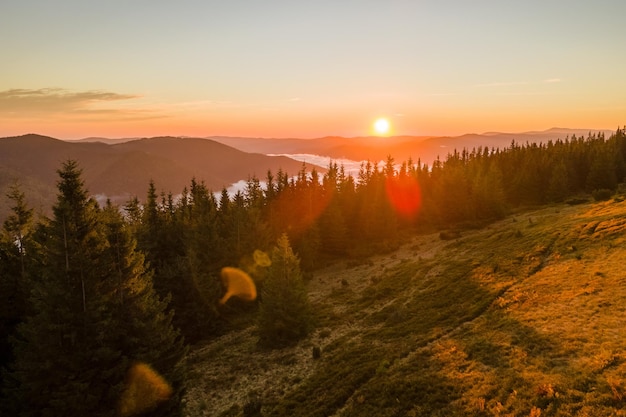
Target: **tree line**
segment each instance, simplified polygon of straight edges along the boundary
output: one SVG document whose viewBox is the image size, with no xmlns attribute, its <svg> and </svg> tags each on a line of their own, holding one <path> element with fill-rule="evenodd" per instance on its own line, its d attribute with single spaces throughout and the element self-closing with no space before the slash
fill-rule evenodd
<svg viewBox="0 0 626 417">
<path fill-rule="evenodd" d="M 626 175 L 626 136 L 622 128 L 606 139 L 601 133 L 544 143 L 511 144 L 503 149 L 480 148 L 453 152 L 429 165 L 417 159 L 397 163 L 390 155 L 384 163 L 364 162 L 356 176 L 347 175 L 343 167 L 331 161 L 325 174 L 303 168 L 293 176 L 282 171 L 248 179 L 245 189 L 231 196 L 225 188 L 217 195 L 194 178 L 179 196 L 158 191 L 157 184 L 149 183 L 144 203 L 134 197 L 121 208 L 108 203 L 102 208 L 87 194 L 77 162 L 68 160 L 59 171 L 58 196 L 51 218 L 35 219 L 18 185 L 7 192 L 13 205 L 11 214 L 4 224 L 0 241 L 0 311 L 3 399 L 2 411 L 15 415 L 116 415 L 118 408 L 103 409 L 102 404 L 115 404 L 124 389 L 127 369 L 134 361 L 150 364 L 173 385 L 172 398 L 165 404 L 148 411 L 154 415 L 175 415 L 180 412 L 179 401 L 184 392 L 184 358 L 187 346 L 229 331 L 230 318 L 241 315 L 258 321 L 261 344 L 282 346 L 306 335 L 312 321 L 303 285 L 304 275 L 332 260 L 394 250 L 406 234 L 483 223 L 504 217 L 512 208 L 564 201 L 581 195 L 610 196 Z M 237 266 L 251 272 L 261 291 L 261 300 L 251 305 L 235 301 L 221 308 L 217 302 L 224 292 L 218 276 L 224 266 Z M 256 271 L 252 254 L 258 250 L 270 252 L 274 266 Z"/>
</svg>

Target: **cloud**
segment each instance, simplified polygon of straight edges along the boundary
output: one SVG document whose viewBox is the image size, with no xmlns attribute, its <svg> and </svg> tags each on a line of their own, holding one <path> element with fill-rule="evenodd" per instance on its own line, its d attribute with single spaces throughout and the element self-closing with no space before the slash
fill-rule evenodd
<svg viewBox="0 0 626 417">
<path fill-rule="evenodd" d="M 477 84 L 473 86 L 475 87 L 504 87 L 522 85 L 526 85 L 529 83 L 527 82 L 491 82 L 493 83 L 489 83 Z"/>
<path fill-rule="evenodd" d="M 13 89 L 0 91 L 0 116 L 23 117 L 54 115 L 62 114 L 67 115 L 101 117 L 115 117 L 127 120 L 135 120 L 162 117 L 147 109 L 116 107 L 111 104 L 140 98 L 140 96 L 98 90 L 75 92 L 59 88 L 44 88 L 42 89 Z"/>
<path fill-rule="evenodd" d="M 541 83 L 537 81 L 532 82 L 522 81 L 513 81 L 511 82 L 496 82 L 477 84 L 473 85 L 473 87 L 478 88 L 493 88 L 504 87 L 537 85 Z M 558 78 L 551 78 L 541 81 L 544 83 L 557 83 L 562 82 L 562 79 Z"/>
<path fill-rule="evenodd" d="M 447 92 L 441 92 L 439 93 L 430 93 L 424 94 L 425 96 L 434 97 L 442 97 L 451 96 L 455 96 L 459 95 L 459 93 Z"/>
</svg>

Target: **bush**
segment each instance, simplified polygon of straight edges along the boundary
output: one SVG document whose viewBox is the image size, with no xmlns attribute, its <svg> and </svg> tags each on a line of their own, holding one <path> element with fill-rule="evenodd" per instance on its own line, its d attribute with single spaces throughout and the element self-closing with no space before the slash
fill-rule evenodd
<svg viewBox="0 0 626 417">
<path fill-rule="evenodd" d="M 604 201 L 608 200 L 612 197 L 613 193 L 613 191 L 608 189 L 597 189 L 592 192 L 592 195 L 595 201 Z"/>
<path fill-rule="evenodd" d="M 316 346 L 315 345 L 312 349 L 312 357 L 313 359 L 317 359 L 321 358 L 321 351 L 320 347 Z"/>
<path fill-rule="evenodd" d="M 439 236 L 441 240 L 452 240 L 457 239 L 461 237 L 461 235 L 459 231 L 442 231 Z"/>
<path fill-rule="evenodd" d="M 571 198 L 566 201 L 566 204 L 571 205 L 577 205 L 584 204 L 588 202 L 588 200 L 584 198 Z"/>
<path fill-rule="evenodd" d="M 254 398 L 247 402 L 243 407 L 243 416 L 248 417 L 260 416 L 261 414 L 262 405 L 260 401 L 258 399 Z"/>
</svg>

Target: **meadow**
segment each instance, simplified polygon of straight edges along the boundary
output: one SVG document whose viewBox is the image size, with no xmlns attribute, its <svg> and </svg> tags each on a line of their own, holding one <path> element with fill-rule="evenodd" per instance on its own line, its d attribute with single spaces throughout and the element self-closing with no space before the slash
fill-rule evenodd
<svg viewBox="0 0 626 417">
<path fill-rule="evenodd" d="M 255 326 L 244 320 L 239 329 L 192 349 L 189 356 L 188 390 L 184 402 L 187 416 L 573 416 L 626 416 L 626 355 L 623 338 L 623 319 L 626 306 L 626 274 L 624 270 L 626 227 L 626 203 L 620 197 L 607 201 L 574 205 L 560 204 L 519 211 L 484 227 L 452 233 L 457 238 L 442 240 L 447 234 L 435 233 L 412 236 L 394 253 L 338 262 L 315 272 L 306 285 L 315 315 L 315 330 L 295 346 L 271 350 L 259 347 Z"/>
</svg>

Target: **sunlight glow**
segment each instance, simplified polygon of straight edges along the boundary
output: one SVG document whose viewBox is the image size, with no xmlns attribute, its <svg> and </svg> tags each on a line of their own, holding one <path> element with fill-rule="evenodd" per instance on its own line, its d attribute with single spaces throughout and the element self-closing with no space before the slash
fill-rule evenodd
<svg viewBox="0 0 626 417">
<path fill-rule="evenodd" d="M 374 129 L 378 135 L 384 135 L 388 133 L 390 128 L 390 124 L 388 120 L 384 118 L 380 118 L 375 121 L 374 125 Z"/>
</svg>

